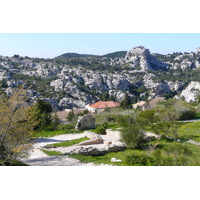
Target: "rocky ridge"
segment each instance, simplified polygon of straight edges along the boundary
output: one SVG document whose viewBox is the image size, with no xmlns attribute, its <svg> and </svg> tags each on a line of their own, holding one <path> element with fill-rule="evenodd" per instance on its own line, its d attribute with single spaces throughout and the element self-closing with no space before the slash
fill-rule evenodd
<svg viewBox="0 0 200 200">
<path fill-rule="evenodd" d="M 130 49 L 124 58 L 120 57 L 93 57 L 71 58 L 64 58 L 60 57 L 53 59 L 42 59 L 16 56 L 10 57 L 0 56 L 0 76 L 1 90 L 4 90 L 9 96 L 12 92 L 12 88 L 24 85 L 30 88 L 28 91 L 32 99 L 42 98 L 51 103 L 55 109 L 62 109 L 76 107 L 85 107 L 88 103 L 92 103 L 99 100 L 113 99 L 120 102 L 124 97 L 126 92 L 134 100 L 150 99 L 161 96 L 167 96 L 174 97 L 175 95 L 182 96 L 188 101 L 195 101 L 199 93 L 197 83 L 194 87 L 194 82 L 198 82 L 198 76 L 200 64 L 200 58 L 199 47 L 196 53 L 175 53 L 166 55 L 155 54 L 151 54 L 149 50 L 144 47 L 140 46 Z M 190 77 L 186 80 L 182 77 L 190 72 Z"/>
</svg>

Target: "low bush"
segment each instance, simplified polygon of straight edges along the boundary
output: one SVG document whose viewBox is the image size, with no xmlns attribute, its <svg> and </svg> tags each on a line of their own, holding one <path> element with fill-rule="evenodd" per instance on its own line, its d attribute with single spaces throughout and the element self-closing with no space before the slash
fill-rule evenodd
<svg viewBox="0 0 200 200">
<path fill-rule="evenodd" d="M 136 120 L 136 122 L 138 125 L 139 126 L 143 128 L 144 128 L 158 121 L 158 116 L 156 115 L 156 111 L 154 110 L 145 110 L 141 112 L 140 112 L 137 117 Z"/>
<path fill-rule="evenodd" d="M 181 101 L 177 102 L 175 105 L 175 109 L 177 113 L 178 111 L 179 117 L 179 119 L 182 120 L 192 119 L 195 118 L 196 113 L 196 109 L 192 106 L 185 102 Z"/>
<path fill-rule="evenodd" d="M 132 148 L 133 148 L 133 149 L 141 146 L 145 143 L 144 136 L 144 131 L 139 128 L 139 127 L 134 124 L 128 124 L 124 125 L 124 126 L 122 130 L 122 134 L 121 134 L 123 142 L 128 146 L 126 147 Z"/>
<path fill-rule="evenodd" d="M 127 165 L 134 166 L 149 166 L 154 165 L 155 161 L 154 157 L 149 156 L 145 154 L 139 153 L 134 153 L 126 157 L 126 161 Z"/>
<path fill-rule="evenodd" d="M 121 124 L 128 123 L 133 123 L 134 122 L 134 118 L 130 115 L 118 115 L 120 116 L 116 116 L 116 121 Z"/>
<path fill-rule="evenodd" d="M 167 138 L 165 137 L 173 137 L 178 138 L 179 134 L 178 136 L 178 128 L 180 127 L 180 123 L 178 123 L 174 121 L 171 122 L 167 121 L 166 122 L 162 121 L 163 122 L 160 122 L 153 124 L 150 126 L 152 131 L 157 134 L 160 135 L 160 133 L 163 137 Z"/>
<path fill-rule="evenodd" d="M 24 162 L 17 160 L 12 161 L 2 162 L 0 160 L 0 166 L 29 166 L 27 164 L 23 163 Z"/>
<path fill-rule="evenodd" d="M 170 99 L 166 101 L 164 101 L 159 103 L 159 105 L 161 105 L 168 109 L 169 111 L 169 109 L 173 109 L 175 111 L 172 113 L 176 114 L 178 119 L 180 120 L 184 120 L 191 119 L 195 118 L 195 117 L 197 110 L 195 107 L 184 101 L 182 101 L 174 99 Z"/>
<path fill-rule="evenodd" d="M 156 150 L 151 154 L 149 155 L 140 153 L 134 153 L 126 157 L 126 161 L 127 165 L 131 165 L 138 166 L 136 165 L 143 166 L 186 166 L 190 164 L 190 162 L 189 158 L 192 154 L 191 150 L 185 145 L 181 144 L 173 143 L 175 144 L 171 144 L 163 148 L 163 150 Z"/>
<path fill-rule="evenodd" d="M 75 124 L 60 124 L 57 126 L 57 130 L 70 130 L 75 128 Z"/>
<path fill-rule="evenodd" d="M 96 128 L 95 133 L 102 135 L 105 135 L 106 133 L 106 126 L 100 126 Z"/>
</svg>

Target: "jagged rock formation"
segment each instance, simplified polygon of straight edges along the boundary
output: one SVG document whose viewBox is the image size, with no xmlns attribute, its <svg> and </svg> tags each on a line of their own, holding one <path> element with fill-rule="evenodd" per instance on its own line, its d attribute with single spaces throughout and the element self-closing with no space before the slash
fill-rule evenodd
<svg viewBox="0 0 200 200">
<path fill-rule="evenodd" d="M 156 76 L 152 74 L 147 74 L 144 76 L 143 83 L 144 81 L 144 86 L 149 89 L 151 90 L 149 95 L 149 99 L 152 99 L 156 97 L 161 97 L 165 95 L 165 94 L 169 94 L 170 93 L 170 89 L 168 84 L 166 83 L 158 82 L 160 83 L 153 81 L 153 78 Z"/>
<path fill-rule="evenodd" d="M 149 49 L 144 48 L 143 46 L 138 46 L 140 47 L 135 47 L 129 51 L 127 53 L 125 59 L 126 62 L 129 62 L 132 63 L 128 66 L 132 68 L 136 68 L 139 70 L 145 71 L 150 70 L 158 70 L 167 68 L 168 64 L 164 63 L 163 63 L 159 61 L 151 55 Z"/>
<path fill-rule="evenodd" d="M 8 95 L 12 93 L 12 88 L 20 85 L 24 85 L 30 88 L 30 95 L 33 100 L 40 98 L 50 102 L 53 107 L 61 110 L 66 108 L 79 107 L 83 108 L 88 104 L 101 100 L 113 99 L 120 102 L 124 98 L 126 92 L 134 101 L 149 99 L 156 97 L 167 96 L 174 97 L 175 95 L 184 97 L 189 101 L 194 101 L 198 95 L 189 89 L 189 93 L 185 92 L 181 93 L 184 87 L 189 86 L 191 81 L 198 82 L 200 73 L 199 69 L 200 65 L 200 48 L 197 48 L 196 53 L 175 53 L 166 55 L 156 54 L 152 54 L 149 50 L 141 46 L 133 48 L 127 52 L 114 53 L 104 57 L 98 56 L 68 57 L 66 58 L 61 56 L 54 59 L 43 59 L 23 57 L 8 57 L 0 56 L 0 89 L 4 90 Z"/>
<path fill-rule="evenodd" d="M 199 96 L 200 94 L 200 82 L 194 82 L 192 81 L 181 93 L 179 97 L 179 98 L 183 98 L 185 101 L 190 102 L 195 102 Z"/>
</svg>

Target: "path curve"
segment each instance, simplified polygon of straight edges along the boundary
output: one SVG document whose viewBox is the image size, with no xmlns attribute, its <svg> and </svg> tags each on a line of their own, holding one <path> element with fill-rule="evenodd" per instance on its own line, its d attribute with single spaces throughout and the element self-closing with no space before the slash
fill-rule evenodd
<svg viewBox="0 0 200 200">
<path fill-rule="evenodd" d="M 77 160 L 66 155 L 58 156 L 49 156 L 42 152 L 41 150 L 45 145 L 49 144 L 58 143 L 63 141 L 81 138 L 85 136 L 85 134 L 84 133 L 80 133 L 78 134 L 64 134 L 48 138 L 38 138 L 35 142 L 32 149 L 29 153 L 29 155 L 26 159 L 22 159 L 23 162 L 31 166 L 110 166 L 108 165 L 102 164 L 98 165 L 93 163 L 83 163 L 78 160 Z"/>
</svg>

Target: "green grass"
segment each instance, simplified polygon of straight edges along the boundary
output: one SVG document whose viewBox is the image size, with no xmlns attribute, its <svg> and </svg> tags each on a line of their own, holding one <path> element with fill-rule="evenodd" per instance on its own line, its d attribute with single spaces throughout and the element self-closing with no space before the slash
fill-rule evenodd
<svg viewBox="0 0 200 200">
<path fill-rule="evenodd" d="M 114 131 L 115 130 L 119 130 L 117 129 L 123 127 L 119 124 L 109 124 L 106 126 L 108 129 L 112 129 Z"/>
<path fill-rule="evenodd" d="M 195 115 L 194 119 L 200 119 L 200 112 L 197 112 Z"/>
<path fill-rule="evenodd" d="M 45 153 L 46 155 L 51 156 L 55 156 L 64 155 L 62 153 L 55 151 L 51 151 L 43 149 L 41 151 Z"/>
<path fill-rule="evenodd" d="M 184 123 L 182 122 L 180 126 L 178 131 L 179 137 L 184 143 L 192 152 L 192 155 L 189 157 L 190 165 L 200 165 L 200 146 L 191 144 L 189 143 L 185 143 L 187 140 L 191 139 L 195 141 L 200 142 L 200 122 L 190 122 Z M 119 152 L 115 152 L 109 153 L 103 156 L 84 156 L 79 154 L 69 155 L 70 156 L 79 160 L 82 162 L 91 162 L 97 164 L 101 164 L 101 163 L 113 165 L 122 166 L 127 166 L 126 159 L 126 157 L 132 153 L 137 152 L 142 154 L 146 154 L 148 152 L 140 148 L 136 150 L 132 149 L 127 149 L 127 150 Z M 162 139 L 156 149 L 160 149 L 162 151 L 163 148 L 177 142 L 170 140 L 166 139 Z M 109 160 L 114 157 L 123 161 L 121 162 L 117 163 L 114 163 Z"/>
<path fill-rule="evenodd" d="M 52 144 L 47 145 L 44 147 L 50 147 L 54 148 L 59 147 L 65 147 L 74 145 L 87 140 L 90 140 L 90 138 L 84 137 L 81 138 L 72 140 L 68 140 L 63 142 Z"/>
<path fill-rule="evenodd" d="M 79 160 L 86 163 L 105 164 L 120 166 L 127 166 L 126 159 L 127 156 L 133 154 L 131 153 L 137 152 L 142 154 L 146 154 L 148 152 L 142 149 L 127 149 L 124 151 L 108 153 L 106 155 L 100 156 L 86 156 L 79 154 L 66 154 L 71 157 Z M 179 128 L 178 135 L 179 133 L 179 139 L 181 139 L 181 141 L 186 141 L 190 139 L 194 140 L 195 141 L 200 142 L 200 121 L 198 122 L 190 122 L 184 123 L 182 122 Z M 192 151 L 192 155 L 189 157 L 190 165 L 196 165 L 200 166 L 200 146 L 195 145 L 187 143 L 183 143 Z M 170 145 L 177 142 L 174 142 L 176 141 L 166 139 L 162 139 L 157 147 L 158 150 L 159 148 L 163 152 L 163 148 Z M 56 146 L 54 147 L 73 145 L 82 141 L 79 139 L 76 140 L 61 142 L 62 143 L 52 144 Z M 50 156 L 65 155 L 58 152 L 54 151 L 43 150 L 43 152 Z M 108 128 L 116 129 L 120 126 L 117 124 L 110 124 L 109 123 Z M 111 162 L 111 158 L 114 158 L 112 157 L 122 160 L 122 162 Z M 66 133 L 66 131 L 57 131 L 56 134 L 61 134 Z"/>
<path fill-rule="evenodd" d="M 128 164 L 126 162 L 126 157 L 134 153 L 138 153 L 142 155 L 143 154 L 147 154 L 148 152 L 144 150 L 140 149 L 126 149 L 125 151 L 108 153 L 106 155 L 100 156 L 86 156 L 79 154 L 72 154 L 67 156 L 69 156 L 76 159 L 81 161 L 82 162 L 86 163 L 103 164 L 107 164 L 117 166 L 128 166 Z M 200 166 L 200 146 L 194 145 L 187 143 L 183 143 L 192 151 L 192 155 L 188 158 L 189 160 L 190 166 Z M 157 149 L 160 149 L 162 152 L 162 148 L 165 146 L 171 145 L 173 143 L 178 143 L 176 142 L 170 142 L 163 140 Z M 111 158 L 114 158 L 112 157 L 122 160 L 122 162 L 111 162 Z"/>
<path fill-rule="evenodd" d="M 196 121 L 198 122 L 190 122 L 182 123 L 182 124 L 179 129 L 178 133 L 181 140 L 186 141 L 190 139 L 194 140 L 195 141 L 200 142 L 200 121 Z"/>
<path fill-rule="evenodd" d="M 75 133 L 80 133 L 83 131 L 79 131 L 72 129 L 68 129 L 70 130 L 54 130 L 56 131 L 44 130 L 39 132 L 35 132 L 32 136 L 33 137 L 37 137 L 35 138 L 40 137 L 52 137 L 58 135 L 64 134 Z"/>
<path fill-rule="evenodd" d="M 130 155 L 133 151 L 138 152 L 138 151 L 140 152 L 142 150 L 138 150 L 126 149 L 125 151 L 115 152 L 107 153 L 106 155 L 100 156 L 86 156 L 79 154 L 71 154 L 67 155 L 69 156 L 76 159 L 80 160 L 81 162 L 88 163 L 93 162 L 91 163 L 100 164 L 106 164 L 120 166 L 126 166 L 126 156 Z M 111 158 L 114 158 L 112 157 L 122 160 L 122 162 L 111 162 Z"/>
</svg>

